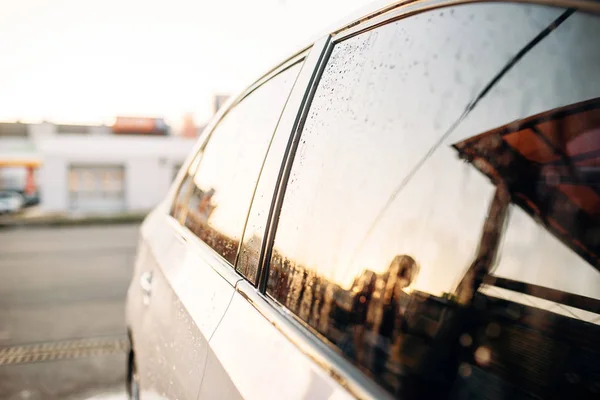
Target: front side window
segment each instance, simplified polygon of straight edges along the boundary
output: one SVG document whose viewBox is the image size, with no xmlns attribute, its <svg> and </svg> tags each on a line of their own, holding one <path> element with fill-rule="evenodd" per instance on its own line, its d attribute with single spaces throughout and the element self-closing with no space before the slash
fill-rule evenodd
<svg viewBox="0 0 600 400">
<path fill-rule="evenodd" d="M 197 171 L 194 176 L 184 224 L 189 229 L 230 263 L 234 264 L 240 237 L 242 233 L 248 210 L 262 164 L 281 113 L 300 69 L 300 64 L 295 64 L 264 83 L 249 94 L 228 112 L 213 131 L 204 151 Z"/>
<path fill-rule="evenodd" d="M 592 101 L 600 96 L 600 50 L 594 38 L 600 37 L 600 19 L 571 10 L 518 4 L 473 4 L 430 11 L 383 26 L 335 44 L 315 93 L 293 161 L 270 258 L 267 293 L 397 398 L 471 398 L 524 399 L 542 398 L 558 393 L 562 397 L 592 398 L 598 388 L 598 346 L 599 329 L 583 320 L 548 310 L 532 311 L 521 302 L 495 296 L 488 289 L 495 281 L 503 286 L 496 291 L 515 289 L 510 282 L 532 282 L 552 290 L 544 297 L 556 300 L 556 290 L 598 299 L 598 182 L 596 173 L 581 173 L 585 169 L 598 169 L 597 156 L 583 156 L 585 144 L 570 154 L 574 139 L 599 128 L 593 122 L 574 124 L 555 124 L 557 134 L 542 135 L 538 141 L 512 136 L 484 135 L 504 129 L 516 133 L 525 122 L 545 112 Z M 535 197 L 526 189 L 542 169 L 534 155 L 549 150 L 541 148 L 543 140 L 570 142 L 550 160 L 564 175 L 549 174 L 566 186 L 558 191 L 539 184 Z M 567 213 L 555 202 L 547 200 L 558 193 L 569 198 L 569 206 L 588 211 Z M 532 275 L 557 272 L 570 283 L 560 286 L 550 277 L 535 279 Z M 568 299 L 570 305 L 592 312 L 598 303 Z M 593 134 L 585 140 L 597 152 L 598 140 Z M 566 181 L 569 167 L 579 183 Z M 573 327 L 585 330 L 585 335 L 576 338 Z M 569 274 L 572 267 L 582 272 L 576 277 Z"/>
</svg>

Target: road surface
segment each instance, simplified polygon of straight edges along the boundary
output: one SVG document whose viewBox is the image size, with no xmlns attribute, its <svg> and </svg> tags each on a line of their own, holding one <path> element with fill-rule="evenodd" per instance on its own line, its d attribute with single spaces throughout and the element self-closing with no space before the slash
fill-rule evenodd
<svg viewBox="0 0 600 400">
<path fill-rule="evenodd" d="M 125 344 L 124 302 L 134 260 L 138 225 L 116 225 L 112 226 L 21 228 L 0 230 L 0 399 L 85 399 L 104 392 L 123 391 L 125 375 Z"/>
</svg>

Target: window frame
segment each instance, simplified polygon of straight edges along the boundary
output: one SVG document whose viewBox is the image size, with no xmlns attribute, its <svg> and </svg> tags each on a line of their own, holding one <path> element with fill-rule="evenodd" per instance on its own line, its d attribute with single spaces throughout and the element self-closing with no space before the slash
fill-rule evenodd
<svg viewBox="0 0 600 400">
<path fill-rule="evenodd" d="M 600 4 L 585 0 L 505 0 L 427 0 L 420 2 L 405 0 L 380 8 L 371 9 L 368 14 L 361 14 L 355 19 L 338 29 L 332 30 L 313 45 L 313 51 L 320 49 L 319 59 L 314 63 L 313 76 L 308 80 L 304 97 L 297 111 L 297 117 L 292 127 L 290 137 L 282 162 L 275 188 L 259 257 L 257 283 L 256 287 L 244 279 L 237 283 L 236 290 L 277 329 L 318 365 L 328 371 L 331 376 L 353 395 L 361 399 L 394 399 L 391 395 L 372 379 L 327 344 L 327 340 L 320 338 L 318 333 L 285 307 L 266 293 L 270 261 L 279 219 L 288 182 L 303 128 L 308 116 L 316 90 L 325 70 L 334 46 L 342 41 L 385 25 L 425 12 L 457 5 L 481 3 L 515 3 L 529 5 L 551 6 L 558 8 L 572 8 L 578 11 L 600 15 Z"/>
</svg>

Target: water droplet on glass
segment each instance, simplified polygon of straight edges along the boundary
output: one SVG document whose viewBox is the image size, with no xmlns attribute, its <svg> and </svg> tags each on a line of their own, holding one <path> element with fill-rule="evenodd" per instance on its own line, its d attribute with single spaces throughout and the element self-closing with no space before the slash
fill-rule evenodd
<svg viewBox="0 0 600 400">
<path fill-rule="evenodd" d="M 471 366 L 469 364 L 463 363 L 459 366 L 459 371 L 460 376 L 465 377 L 465 378 L 470 376 L 472 372 Z"/>
<path fill-rule="evenodd" d="M 474 356 L 477 363 L 481 365 L 487 365 L 491 362 L 492 354 L 491 350 L 488 347 L 484 346 L 479 346 L 475 352 Z"/>
<path fill-rule="evenodd" d="M 468 334 L 464 333 L 466 334 L 462 334 L 459 339 L 460 344 L 464 347 L 469 347 L 472 345 L 473 341 L 472 337 Z"/>
</svg>

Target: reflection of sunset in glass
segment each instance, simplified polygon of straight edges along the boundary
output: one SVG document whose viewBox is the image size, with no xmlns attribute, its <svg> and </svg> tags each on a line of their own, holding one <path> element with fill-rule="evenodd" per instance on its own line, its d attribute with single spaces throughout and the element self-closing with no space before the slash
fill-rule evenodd
<svg viewBox="0 0 600 400">
<path fill-rule="evenodd" d="M 286 0 L 232 1 L 204 1 L 176 0 L 172 1 L 108 0 L 100 2 L 25 0 L 1 2 L 0 8 L 0 120 L 43 120 L 76 121 L 90 123 L 109 122 L 117 115 L 157 115 L 175 119 L 192 110 L 201 121 L 209 117 L 211 96 L 216 93 L 230 93 L 238 90 L 306 43 L 316 31 L 368 1 L 364 0 L 332 0 L 327 2 Z M 311 22 L 309 28 L 304 23 L 309 17 Z"/>
<path fill-rule="evenodd" d="M 505 114 L 497 114 L 497 102 L 506 99 L 506 89 L 518 94 L 524 76 L 518 67 L 500 81 L 504 91 L 493 89 L 421 166 L 413 170 L 423 155 L 465 109 L 473 92 L 481 85 L 475 77 L 458 85 L 447 77 L 460 62 L 452 56 L 457 52 L 468 55 L 475 50 L 487 63 L 498 55 L 497 49 L 479 48 L 477 35 L 469 34 L 482 23 L 490 30 L 500 29 L 468 16 L 466 10 L 456 7 L 454 20 L 474 20 L 458 29 L 442 18 L 428 35 L 444 35 L 447 28 L 459 38 L 451 47 L 424 46 L 416 35 L 404 37 L 402 31 L 391 24 L 378 29 L 374 33 L 351 38 L 335 46 L 311 107 L 291 173 L 275 241 L 275 253 L 283 265 L 315 271 L 346 289 L 366 270 L 384 274 L 395 256 L 405 254 L 414 258 L 422 269 L 410 288 L 437 295 L 453 291 L 463 275 L 474 261 L 495 188 L 488 178 L 462 161 L 452 144 L 510 121 L 581 100 L 581 88 L 575 87 L 554 96 L 534 97 L 527 110 L 517 103 L 501 105 Z M 512 226 L 506 239 L 506 258 L 500 258 L 500 271 L 506 272 L 514 279 L 536 282 L 549 260 L 572 260 L 566 264 L 574 264 L 579 258 L 570 250 L 540 237 L 525 248 L 544 248 L 544 258 L 531 254 L 536 260 L 529 269 L 513 263 L 517 228 Z M 545 281 L 551 288 L 572 273 L 590 284 L 582 285 L 571 279 L 571 292 L 595 294 L 600 275 L 589 265 L 579 262 L 581 268 L 564 270 L 560 278 L 549 272 Z M 571 69 L 578 71 L 591 55 L 583 49 L 570 59 L 570 64 L 543 69 L 547 79 L 543 90 L 557 90 L 549 82 L 560 82 L 556 77 Z M 557 58 L 557 42 L 539 45 L 537 58 L 523 60 L 524 68 L 532 69 Z M 538 27 L 525 13 L 519 31 L 513 32 L 515 40 L 525 42 Z M 430 83 L 431 97 L 421 96 L 417 99 L 403 94 Z M 415 31 L 419 28 L 418 16 L 410 20 L 397 22 L 397 27 Z M 536 18 L 553 19 L 554 10 L 540 10 Z M 564 35 L 568 40 L 578 32 L 574 21 Z M 584 88 L 584 96 L 593 97 L 598 87 Z M 518 17 L 507 14 L 495 14 L 495 18 L 508 20 Z M 332 109 L 329 97 L 330 92 L 336 93 L 337 102 Z M 530 231 L 539 232 L 541 227 L 529 220 Z M 411 51 L 411 64 L 407 65 L 403 55 Z M 427 60 L 428 68 L 420 67 L 420 57 Z M 517 215 L 509 221 L 522 226 Z M 427 58 L 429 53 L 437 54 L 435 59 Z M 486 71 L 474 68 L 483 77 Z"/>
<path fill-rule="evenodd" d="M 281 71 L 274 72 L 264 83 L 242 95 L 222 118 L 215 129 L 211 131 L 207 145 L 195 159 L 185 178 L 172 211 L 172 215 L 229 262 L 234 265 L 238 248 L 244 228 L 248 211 L 264 158 L 269 146 L 283 108 L 302 65 L 302 61 L 281 67 Z"/>
<path fill-rule="evenodd" d="M 411 255 L 422 267 L 413 287 L 437 295 L 453 290 L 459 273 L 466 270 L 473 259 L 494 188 L 480 173 L 462 163 L 450 145 L 468 132 L 460 131 L 453 135 L 414 176 L 395 200 L 392 196 L 421 158 L 461 114 L 482 81 L 489 78 L 503 63 L 499 50 L 481 46 L 477 31 L 483 28 L 500 34 L 501 26 L 489 26 L 484 17 L 474 20 L 469 9 L 458 7 L 453 12 L 453 19 L 419 16 L 382 27 L 370 34 L 354 37 L 335 46 L 315 96 L 291 174 L 275 242 L 276 249 L 298 265 L 317 269 L 339 284 L 348 288 L 361 270 L 385 271 L 394 257 L 403 254 Z M 481 7 L 482 13 L 494 13 L 496 19 L 510 21 L 518 17 L 520 29 L 510 31 L 515 43 L 525 43 L 538 28 L 523 10 L 486 5 Z M 461 73 L 462 63 L 456 53 L 481 60 L 472 70 L 470 80 L 459 84 L 452 77 Z M 428 27 L 432 18 L 436 28 L 422 35 L 407 35 L 407 31 L 420 32 Z M 415 98 L 405 94 L 419 92 L 424 86 L 430 89 L 426 95 Z M 473 130 L 493 128 L 483 118 Z M 328 95 L 334 91 L 338 100 L 335 108 L 331 108 Z M 442 39 L 451 33 L 457 39 L 448 47 Z M 551 21 L 554 12 L 543 10 L 539 15 Z M 322 135 L 325 130 L 341 135 Z"/>
<path fill-rule="evenodd" d="M 261 155 L 266 153 L 280 113 L 302 64 L 297 64 L 284 71 L 247 96 L 220 122 L 202 156 L 201 165 L 194 179 L 194 184 L 204 192 L 215 191 L 211 201 L 216 207 L 207 222 L 212 228 L 229 238 L 239 240 L 242 233 L 249 203 L 259 174 L 262 161 Z M 266 111 L 265 106 L 269 105 L 270 109 Z"/>
</svg>

